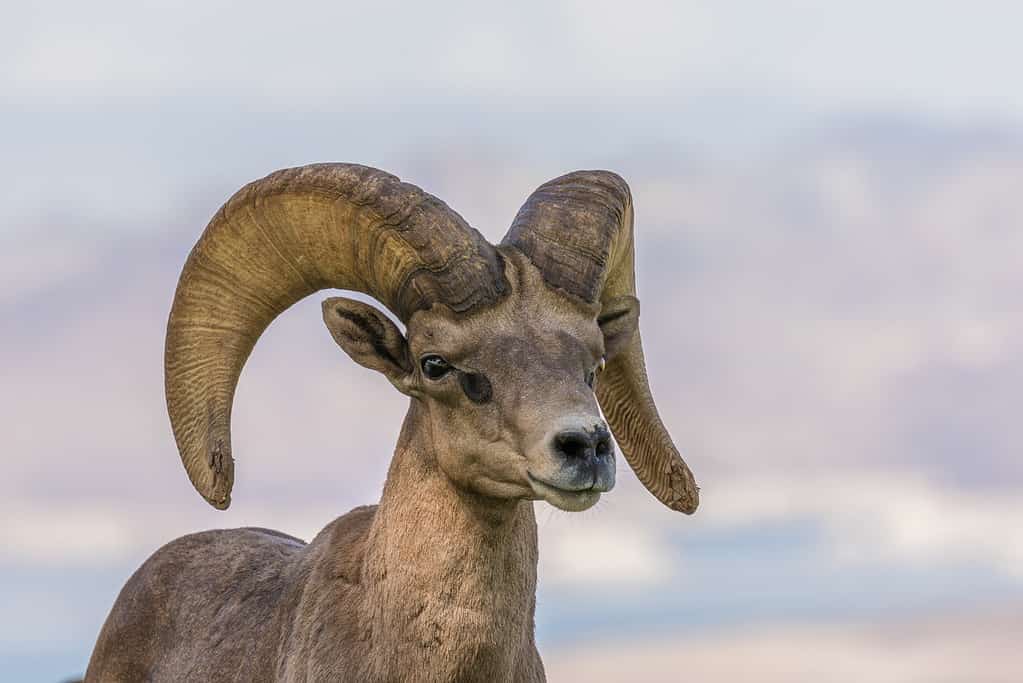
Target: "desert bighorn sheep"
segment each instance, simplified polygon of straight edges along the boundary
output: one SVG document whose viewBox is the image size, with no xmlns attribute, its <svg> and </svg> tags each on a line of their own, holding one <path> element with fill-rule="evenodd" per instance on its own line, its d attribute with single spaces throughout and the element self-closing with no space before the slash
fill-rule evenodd
<svg viewBox="0 0 1023 683">
<path fill-rule="evenodd" d="M 654 496 L 672 509 L 691 514 L 698 505 L 697 486 L 658 417 L 647 380 L 638 326 L 639 306 L 635 293 L 632 199 L 626 182 L 611 172 L 581 170 L 543 184 L 525 201 L 501 245 L 494 247 L 440 200 L 382 171 L 355 164 L 318 164 L 276 172 L 241 189 L 213 218 L 183 267 L 168 324 L 165 359 L 166 400 L 181 459 L 195 488 L 216 509 L 229 506 L 234 466 L 230 437 L 232 398 L 245 360 L 268 323 L 297 301 L 327 287 L 371 294 L 406 324 L 405 336 L 379 309 L 344 297 L 324 300 L 323 317 L 334 339 L 357 363 L 380 372 L 411 400 L 379 504 L 355 509 L 326 526 L 310 544 L 277 532 L 253 528 L 210 531 L 178 538 L 152 555 L 124 586 L 101 631 L 85 681 L 543 681 L 545 673 L 533 639 L 538 538 L 532 501 L 542 499 L 564 510 L 585 510 L 614 485 L 614 450 L 598 404 L 631 467 Z"/>
</svg>

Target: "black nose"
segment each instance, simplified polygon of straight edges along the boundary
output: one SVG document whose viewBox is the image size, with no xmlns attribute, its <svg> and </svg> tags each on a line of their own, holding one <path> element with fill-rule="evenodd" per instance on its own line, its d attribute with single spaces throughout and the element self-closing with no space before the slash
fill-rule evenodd
<svg viewBox="0 0 1023 683">
<path fill-rule="evenodd" d="M 554 437 L 554 451 L 569 460 L 605 456 L 611 453 L 612 447 L 610 434 L 606 427 L 599 426 L 592 430 L 577 429 L 562 431 Z"/>
</svg>

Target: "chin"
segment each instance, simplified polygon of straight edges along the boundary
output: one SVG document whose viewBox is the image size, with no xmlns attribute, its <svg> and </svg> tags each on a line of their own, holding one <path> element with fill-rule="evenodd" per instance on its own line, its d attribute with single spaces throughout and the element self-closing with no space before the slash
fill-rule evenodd
<svg viewBox="0 0 1023 683">
<path fill-rule="evenodd" d="M 544 500 L 551 505 L 559 509 L 570 512 L 579 512 L 590 508 L 595 505 L 600 498 L 601 492 L 591 489 L 579 491 L 570 491 L 554 487 L 532 478 L 531 484 L 538 499 Z"/>
</svg>

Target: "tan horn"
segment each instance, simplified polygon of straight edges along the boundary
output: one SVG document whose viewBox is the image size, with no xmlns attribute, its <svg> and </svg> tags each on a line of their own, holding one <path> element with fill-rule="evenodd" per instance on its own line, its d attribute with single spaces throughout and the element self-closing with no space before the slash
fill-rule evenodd
<svg viewBox="0 0 1023 683">
<path fill-rule="evenodd" d="M 231 448 L 230 421 L 234 391 L 243 366 L 261 333 L 284 310 L 311 293 L 331 287 L 369 293 L 405 322 L 416 311 L 441 301 L 459 313 L 496 302 L 508 291 L 499 254 L 455 212 L 433 196 L 382 171 L 352 164 L 318 164 L 279 171 L 242 188 L 220 209 L 194 247 L 181 273 L 168 323 L 165 352 L 165 380 L 168 411 L 182 461 L 195 488 L 214 507 L 225 510 L 230 504 L 234 463 Z"/>
<path fill-rule="evenodd" d="M 605 171 L 576 171 L 543 184 L 525 201 L 502 243 L 520 249 L 541 272 L 546 284 L 582 301 L 601 304 L 602 313 L 612 313 L 611 306 L 626 296 L 635 296 L 635 279 L 632 198 L 627 184 L 619 175 Z M 669 508 L 689 514 L 696 510 L 700 496 L 692 472 L 680 456 L 660 418 L 648 384 L 640 335 L 637 329 L 625 349 L 609 361 L 596 386 L 598 402 L 627 461 L 648 490 Z"/>
</svg>

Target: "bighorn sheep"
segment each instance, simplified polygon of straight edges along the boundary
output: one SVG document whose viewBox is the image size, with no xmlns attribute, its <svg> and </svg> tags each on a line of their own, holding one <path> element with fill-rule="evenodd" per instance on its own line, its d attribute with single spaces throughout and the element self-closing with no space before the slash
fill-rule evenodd
<svg viewBox="0 0 1023 683">
<path fill-rule="evenodd" d="M 378 506 L 358 507 L 325 527 L 309 545 L 279 532 L 253 528 L 209 531 L 179 538 L 153 554 L 126 583 L 100 632 L 85 681 L 543 681 L 544 670 L 534 642 L 537 533 L 532 500 L 544 500 L 563 510 L 585 510 L 615 483 L 613 446 L 599 404 L 629 464 L 652 494 L 672 509 L 691 514 L 698 505 L 697 486 L 658 416 L 646 379 L 635 294 L 632 198 L 625 182 L 610 171 L 578 171 L 545 183 L 526 200 L 500 246 L 493 246 L 440 200 L 382 171 L 358 165 L 320 164 L 276 172 L 238 191 L 211 221 L 183 267 L 168 323 L 165 358 L 166 402 L 182 462 L 195 488 L 214 508 L 228 508 L 233 480 L 230 422 L 233 394 L 244 362 L 267 325 L 292 304 L 321 289 L 338 288 L 371 294 L 407 325 L 405 335 L 374 306 L 341 297 L 323 301 L 324 320 L 335 340 L 357 363 L 380 372 L 411 401 Z"/>
</svg>

